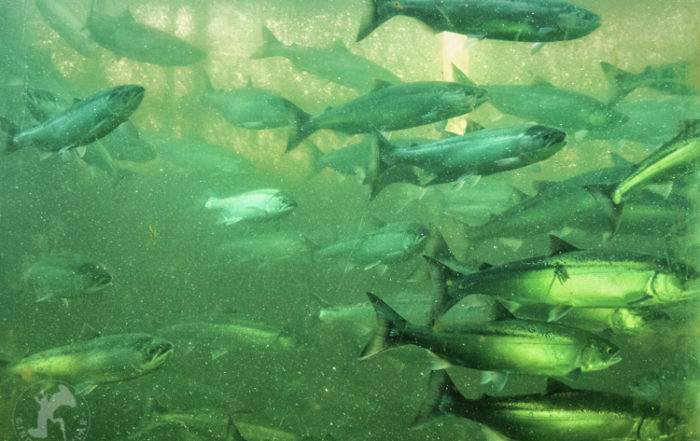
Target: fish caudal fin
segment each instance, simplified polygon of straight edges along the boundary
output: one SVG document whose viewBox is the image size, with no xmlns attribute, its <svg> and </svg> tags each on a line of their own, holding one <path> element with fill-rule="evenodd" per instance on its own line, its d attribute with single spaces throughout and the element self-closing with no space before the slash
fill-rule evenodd
<svg viewBox="0 0 700 441">
<path fill-rule="evenodd" d="M 318 173 L 327 167 L 323 160 L 325 155 L 319 148 L 315 143 L 309 141 L 308 146 L 311 162 L 311 166 L 314 174 Z"/>
<path fill-rule="evenodd" d="M 293 131 L 289 136 L 286 151 L 287 153 L 296 147 L 306 138 L 316 131 L 316 129 L 310 122 L 310 115 L 304 112 L 295 115 L 296 119 L 293 125 Z"/>
<path fill-rule="evenodd" d="M 617 184 L 611 185 L 591 185 L 583 187 L 588 191 L 598 204 L 601 210 L 610 221 L 610 228 L 611 236 L 615 234 L 619 227 L 624 204 L 622 202 L 621 195 L 618 195 Z"/>
<path fill-rule="evenodd" d="M 435 328 L 441 316 L 447 311 L 456 303 L 448 293 L 448 286 L 453 278 L 457 278 L 462 275 L 453 270 L 438 260 L 428 255 L 423 255 L 429 266 L 429 272 L 432 283 L 431 289 L 433 297 L 432 307 L 428 317 L 428 326 Z"/>
<path fill-rule="evenodd" d="M 259 59 L 277 55 L 274 53 L 274 49 L 284 46 L 274 35 L 270 30 L 270 29 L 263 25 L 262 30 L 263 45 L 250 57 L 253 59 Z"/>
<path fill-rule="evenodd" d="M 377 4 L 386 2 L 382 0 L 369 0 L 365 2 L 367 4 L 366 8 L 367 8 L 361 20 L 356 41 L 357 42 L 361 41 L 380 25 L 385 21 L 389 19 L 393 14 L 383 14 Z"/>
<path fill-rule="evenodd" d="M 396 346 L 399 346 L 404 344 L 401 338 L 409 323 L 383 301 L 373 294 L 368 292 L 367 294 L 371 303 L 375 310 L 377 317 L 377 323 L 372 336 L 360 355 L 360 359 L 365 359 Z"/>
<path fill-rule="evenodd" d="M 465 401 L 447 373 L 443 370 L 439 370 L 430 372 L 427 394 L 418 411 L 410 427 L 414 429 L 422 427 L 434 422 L 455 415 L 452 411 L 457 403 Z"/>
</svg>

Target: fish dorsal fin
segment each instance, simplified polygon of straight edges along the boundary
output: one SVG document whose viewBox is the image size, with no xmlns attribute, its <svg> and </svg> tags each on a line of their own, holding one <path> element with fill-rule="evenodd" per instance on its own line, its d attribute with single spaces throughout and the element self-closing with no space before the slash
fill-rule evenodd
<svg viewBox="0 0 700 441">
<path fill-rule="evenodd" d="M 246 85 L 246 88 L 253 88 L 252 78 L 248 77 Z"/>
<path fill-rule="evenodd" d="M 493 315 L 492 320 L 495 321 L 511 320 L 515 320 L 516 318 L 501 302 L 495 301 L 493 307 Z"/>
<path fill-rule="evenodd" d="M 551 188 L 554 186 L 559 184 L 559 183 L 551 181 L 543 181 L 537 180 L 532 182 L 532 184 L 535 190 L 538 194 L 542 192 L 547 191 L 547 189 Z"/>
<path fill-rule="evenodd" d="M 473 133 L 484 129 L 484 127 L 478 123 L 474 121 L 469 120 L 466 127 L 465 134 L 468 133 Z"/>
<path fill-rule="evenodd" d="M 629 161 L 617 153 L 615 152 L 611 152 L 610 155 L 612 161 L 612 165 L 616 167 L 630 167 L 633 163 Z"/>
<path fill-rule="evenodd" d="M 543 78 L 538 76 L 536 76 L 533 81 L 532 84 L 533 85 L 539 86 L 554 87 L 550 82 Z"/>
<path fill-rule="evenodd" d="M 456 82 L 466 85 L 475 87 L 476 85 L 473 81 L 468 78 L 466 74 L 453 63 L 452 66 L 453 75 Z"/>
<path fill-rule="evenodd" d="M 557 236 L 549 234 L 550 242 L 549 249 L 550 255 L 556 255 L 574 251 L 580 251 L 580 249 L 558 237 Z"/>
<path fill-rule="evenodd" d="M 483 271 L 494 267 L 490 264 L 485 262 L 481 262 L 483 263 L 479 264 L 478 269 L 479 271 Z"/>
<path fill-rule="evenodd" d="M 376 79 L 373 84 L 371 88 L 371 91 L 376 91 L 388 87 L 392 85 L 390 82 L 384 80 L 378 79 Z"/>
<path fill-rule="evenodd" d="M 547 378 L 546 394 L 551 394 L 571 392 L 576 391 L 564 383 L 552 378 Z"/>
<path fill-rule="evenodd" d="M 335 40 L 331 46 L 331 49 L 338 51 L 346 52 L 350 52 L 343 42 L 340 40 Z"/>
<path fill-rule="evenodd" d="M 511 187 L 511 188 L 513 192 L 513 201 L 517 204 L 519 204 L 526 200 L 530 198 L 530 195 L 517 188 L 513 187 Z"/>
</svg>

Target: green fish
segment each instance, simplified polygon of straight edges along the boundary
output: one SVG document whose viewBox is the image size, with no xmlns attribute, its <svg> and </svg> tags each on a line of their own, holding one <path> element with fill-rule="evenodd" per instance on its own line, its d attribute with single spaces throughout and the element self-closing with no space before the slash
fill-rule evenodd
<svg viewBox="0 0 700 441">
<path fill-rule="evenodd" d="M 550 127 L 572 132 L 609 128 L 628 121 L 628 117 L 616 109 L 613 105 L 605 103 L 587 95 L 572 91 L 555 87 L 546 81 L 539 81 L 530 85 L 490 85 L 478 86 L 486 91 L 489 103 L 503 113 L 516 116 L 520 118 Z M 453 65 L 453 72 L 457 81 L 467 85 L 477 87 L 463 72 Z"/>
<path fill-rule="evenodd" d="M 634 74 L 618 68 L 606 62 L 601 62 L 600 65 L 608 81 L 613 89 L 613 101 L 617 101 L 622 99 L 635 89 L 640 88 L 652 88 L 668 94 L 674 94 L 685 95 L 697 93 L 697 90 L 692 87 L 688 84 L 689 76 L 688 62 L 681 62 L 652 67 L 648 66 L 640 73 Z"/>
<path fill-rule="evenodd" d="M 401 80 L 389 71 L 373 62 L 351 52 L 347 48 L 342 42 L 338 41 L 329 49 L 300 46 L 295 44 L 285 45 L 279 41 L 267 27 L 263 25 L 263 45 L 251 58 L 257 59 L 280 56 L 288 59 L 296 69 L 310 73 L 329 81 L 364 92 L 369 91 L 378 80 L 394 84 L 401 83 Z"/>
<path fill-rule="evenodd" d="M 106 336 L 49 349 L 29 355 L 3 368 L 2 376 L 17 376 L 29 382 L 54 379 L 67 381 L 76 385 L 76 390 L 80 393 L 88 393 L 100 383 L 128 380 L 150 373 L 162 365 L 172 353 L 173 345 L 167 340 L 144 333 L 132 333 Z"/>
<path fill-rule="evenodd" d="M 697 271 L 681 263 L 639 254 L 601 250 L 580 250 L 555 236 L 550 236 L 550 255 L 530 258 L 497 266 L 483 265 L 481 270 L 474 273 L 464 274 L 454 270 L 432 258 L 425 256 L 438 278 L 436 282 L 441 288 L 435 290 L 438 298 L 431 313 L 432 322 L 467 295 L 472 294 L 492 295 L 516 308 L 523 304 L 543 304 L 555 306 L 549 320 L 562 317 L 572 306 L 610 308 L 651 305 L 677 302 L 697 297 L 700 291 L 686 288 L 687 283 L 698 278 Z"/>
<path fill-rule="evenodd" d="M 302 121 L 295 126 L 295 130 L 288 140 L 287 151 L 293 149 L 303 140 L 316 131 L 322 129 L 329 129 L 351 134 L 368 133 L 374 130 L 389 131 L 404 129 L 428 124 L 465 114 L 472 111 L 486 100 L 485 92 L 479 88 L 452 82 L 429 81 L 394 85 L 382 84 L 370 92 L 340 106 L 328 109 L 319 115 L 313 116 L 307 121 Z"/>
<path fill-rule="evenodd" d="M 87 28 L 95 42 L 112 52 L 118 57 L 124 57 L 134 60 L 162 66 L 184 66 L 191 65 L 200 61 L 206 56 L 205 52 L 187 42 L 158 29 L 144 25 L 136 21 L 127 8 L 117 8 L 111 0 L 92 0 L 91 8 L 87 23 Z"/>
<path fill-rule="evenodd" d="M 263 89 L 253 87 L 250 81 L 245 89 L 225 91 L 215 91 L 209 84 L 201 99 L 204 103 L 214 108 L 233 126 L 256 130 L 284 127 L 292 124 L 299 125 L 309 120 L 310 115 L 288 100 L 274 92 Z"/>
<path fill-rule="evenodd" d="M 503 397 L 495 397 L 484 395 L 477 399 L 468 399 L 461 394 L 445 371 L 433 371 L 429 378 L 428 394 L 413 422 L 413 427 L 419 427 L 452 416 L 466 418 L 480 423 L 518 441 L 654 441 L 670 439 L 677 429 L 678 417 L 662 412 L 656 404 L 611 393 L 574 389 L 553 379 L 548 379 L 546 393 Z"/>
<path fill-rule="evenodd" d="M 411 324 L 375 295 L 367 293 L 377 315 L 377 325 L 369 342 L 362 351 L 360 358 L 364 359 L 393 347 L 410 344 L 425 348 L 449 363 L 470 368 L 507 374 L 512 373 L 551 376 L 565 376 L 576 377 L 582 372 L 603 370 L 621 361 L 617 346 L 589 332 L 552 323 L 516 319 L 503 308 L 496 320 L 483 323 L 466 323 L 453 328 L 435 331 L 430 328 Z M 490 379 L 501 389 L 505 383 L 505 378 L 499 379 L 491 374 Z"/>
<path fill-rule="evenodd" d="M 680 169 L 687 172 L 695 165 L 700 157 L 700 120 L 694 120 L 685 123 L 679 134 L 674 138 L 663 145 L 635 166 L 626 177 L 617 184 L 612 191 L 611 200 L 616 204 L 621 204 L 626 193 L 650 181 L 662 178 L 672 173 L 677 175 Z"/>
<path fill-rule="evenodd" d="M 401 15 L 415 18 L 423 22 L 436 31 L 446 31 L 463 34 L 474 37 L 501 40 L 531 42 L 549 42 L 569 40 L 579 38 L 589 34 L 599 27 L 599 15 L 566 2 L 535 0 L 491 0 L 486 2 L 481 0 L 369 0 L 369 9 L 362 20 L 356 41 L 361 41 L 382 23 L 394 16 Z"/>
<path fill-rule="evenodd" d="M 102 291 L 111 285 L 112 277 L 103 265 L 77 254 L 67 253 L 60 253 L 43 257 L 32 263 L 22 274 L 22 281 L 28 290 L 37 294 L 39 301 L 47 299 L 55 296 L 65 298 L 75 294 L 87 294 Z"/>
<path fill-rule="evenodd" d="M 136 85 L 123 85 L 99 92 L 87 98 L 75 102 L 65 110 L 49 117 L 39 125 L 20 132 L 12 123 L 3 118 L 0 122 L 8 133 L 6 151 L 15 151 L 21 148 L 34 147 L 49 152 L 60 152 L 88 144 L 107 135 L 128 119 L 138 107 L 143 99 L 145 92 L 143 87 Z"/>
</svg>

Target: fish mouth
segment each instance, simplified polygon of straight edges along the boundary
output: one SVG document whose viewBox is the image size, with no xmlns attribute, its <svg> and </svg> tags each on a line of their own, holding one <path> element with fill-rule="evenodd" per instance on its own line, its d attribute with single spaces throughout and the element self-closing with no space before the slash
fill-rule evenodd
<svg viewBox="0 0 700 441">
<path fill-rule="evenodd" d="M 150 359 L 150 363 L 157 366 L 165 362 L 172 352 L 174 345 L 168 341 L 164 341 L 154 345 L 149 352 Z"/>
<path fill-rule="evenodd" d="M 616 364 L 622 361 L 622 357 L 617 353 L 614 355 L 609 359 L 608 360 L 608 366 L 611 366 Z"/>
</svg>

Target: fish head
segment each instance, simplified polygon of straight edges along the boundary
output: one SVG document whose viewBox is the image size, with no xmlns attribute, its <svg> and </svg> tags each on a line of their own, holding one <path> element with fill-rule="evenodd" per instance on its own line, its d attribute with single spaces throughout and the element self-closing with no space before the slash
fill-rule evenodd
<svg viewBox="0 0 700 441">
<path fill-rule="evenodd" d="M 110 103 L 110 108 L 113 109 L 114 114 L 117 114 L 124 119 L 126 119 L 140 106 L 145 94 L 145 88 L 137 85 L 122 85 L 114 88 L 109 92 L 108 99 Z"/>
<path fill-rule="evenodd" d="M 671 440 L 678 439 L 677 437 L 679 432 L 687 430 L 677 416 L 663 412 L 658 415 L 650 417 L 644 418 L 638 430 L 638 440 L 642 441 Z"/>
<path fill-rule="evenodd" d="M 587 35 L 597 29 L 600 25 L 600 16 L 592 12 L 582 8 L 574 7 L 565 12 L 561 12 L 557 17 L 555 27 L 561 34 L 565 35 L 565 40 L 575 39 Z"/>
<path fill-rule="evenodd" d="M 142 372 L 149 372 L 161 366 L 169 358 L 172 353 L 173 345 L 170 341 L 157 337 L 149 335 L 142 335 L 134 344 L 134 349 L 139 353 L 139 367 Z"/>
<path fill-rule="evenodd" d="M 670 272 L 657 272 L 649 283 L 649 292 L 658 303 L 670 303 L 693 299 L 700 296 L 700 282 L 695 271 L 689 267 L 678 263 Z"/>
<path fill-rule="evenodd" d="M 563 131 L 543 126 L 538 125 L 528 128 L 525 132 L 525 137 L 520 149 L 519 155 L 524 159 L 526 163 L 531 163 L 546 159 L 563 148 L 566 142 L 566 135 Z"/>
<path fill-rule="evenodd" d="M 585 346 L 581 354 L 580 362 L 582 372 L 603 370 L 621 361 L 621 357 L 618 355 L 619 349 L 616 345 L 601 339 L 600 340 L 591 341 L 591 342 Z"/>
<path fill-rule="evenodd" d="M 430 234 L 430 230 L 424 226 L 419 224 L 412 224 L 408 226 L 407 231 L 408 248 L 413 249 L 419 249 L 429 236 Z"/>
<path fill-rule="evenodd" d="M 80 276 L 82 283 L 82 287 L 81 291 L 86 292 L 97 292 L 111 285 L 112 280 L 112 276 L 100 263 L 89 262 L 82 265 L 76 270 L 76 274 Z"/>
<path fill-rule="evenodd" d="M 271 202 L 272 204 L 271 211 L 277 213 L 281 214 L 285 213 L 290 212 L 296 208 L 298 204 L 291 194 L 282 191 L 278 191 L 275 195 Z"/>
</svg>

